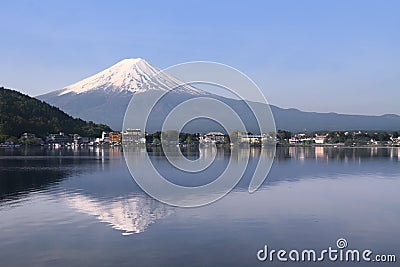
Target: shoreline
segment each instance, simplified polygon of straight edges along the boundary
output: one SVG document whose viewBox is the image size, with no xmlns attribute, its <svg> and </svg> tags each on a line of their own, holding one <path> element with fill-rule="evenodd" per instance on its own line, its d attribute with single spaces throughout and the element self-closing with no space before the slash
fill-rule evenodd
<svg viewBox="0 0 400 267">
<path fill-rule="evenodd" d="M 59 145 L 61 146 L 37 145 L 24 145 L 26 144 L 18 145 L 19 144 L 11 146 L 0 145 L 0 149 L 15 149 L 34 148 L 57 149 L 70 149 L 93 148 L 107 148 L 112 149 L 116 148 L 133 147 L 159 148 L 164 147 L 160 144 L 140 144 L 118 145 L 101 145 L 93 146 L 87 145 L 77 146 Z M 311 147 L 319 148 L 317 147 L 326 148 L 400 148 L 400 145 L 397 144 L 393 145 L 351 145 L 351 146 L 343 144 L 300 144 L 296 145 L 282 144 L 276 144 L 276 148 L 282 147 L 283 148 L 289 147 L 292 148 L 313 148 Z M 181 148 L 186 148 L 201 147 L 205 148 L 210 146 L 209 144 L 205 146 L 200 144 L 182 144 L 178 146 Z M 218 148 L 225 148 L 229 147 L 242 148 L 244 147 L 240 145 L 228 144 L 216 144 L 215 146 Z M 250 145 L 249 148 L 264 148 L 273 147 L 273 145 Z"/>
</svg>

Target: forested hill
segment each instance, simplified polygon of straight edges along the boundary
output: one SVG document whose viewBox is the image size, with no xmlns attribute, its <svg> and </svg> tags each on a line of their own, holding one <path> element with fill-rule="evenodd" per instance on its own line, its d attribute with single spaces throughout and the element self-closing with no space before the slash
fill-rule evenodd
<svg viewBox="0 0 400 267">
<path fill-rule="evenodd" d="M 37 134 L 40 138 L 50 133 L 64 132 L 66 134 L 76 133 L 80 135 L 89 137 L 100 136 L 102 131 L 111 131 L 109 126 L 102 124 L 96 124 L 92 122 L 87 122 L 81 119 L 74 118 L 59 109 L 44 102 L 16 91 L 0 87 L 0 135 L 5 136 L 10 136 L 19 137 L 25 132 Z"/>
</svg>

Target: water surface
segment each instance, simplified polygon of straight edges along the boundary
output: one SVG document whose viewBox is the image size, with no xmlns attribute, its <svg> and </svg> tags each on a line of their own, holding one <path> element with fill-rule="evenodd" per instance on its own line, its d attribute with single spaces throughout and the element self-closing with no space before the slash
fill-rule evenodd
<svg viewBox="0 0 400 267">
<path fill-rule="evenodd" d="M 279 148 L 268 178 L 256 193 L 248 194 L 247 189 L 249 181 L 248 172 L 235 189 L 224 198 L 212 204 L 198 208 L 176 208 L 161 203 L 147 196 L 133 181 L 125 164 L 123 154 L 119 148 L 109 149 L 0 149 L 0 258 L 3 266 L 258 266 L 285 266 L 276 262 L 258 262 L 256 252 L 265 245 L 278 249 L 324 248 L 334 246 L 338 238 L 346 238 L 350 247 L 361 249 L 371 249 L 378 253 L 398 254 L 400 245 L 400 193 L 400 148 L 315 148 Z M 188 181 L 183 172 L 169 172 L 165 158 L 156 148 L 149 152 L 161 172 L 169 173 L 171 180 L 186 185 L 196 185 L 209 182 L 210 177 L 205 174 Z M 212 171 L 217 174 L 225 167 L 231 153 L 237 153 L 237 159 L 247 152 L 250 157 L 250 170 L 259 157 L 269 157 L 268 151 L 255 149 L 241 151 L 219 150 Z M 296 264 L 290 263 L 296 266 L 325 266 L 329 263 Z M 196 158 L 198 151 L 186 151 L 187 156 Z M 359 266 L 356 264 L 345 264 L 336 262 L 331 266 Z M 394 263 L 380 265 L 375 262 L 375 266 L 398 266 Z"/>
</svg>

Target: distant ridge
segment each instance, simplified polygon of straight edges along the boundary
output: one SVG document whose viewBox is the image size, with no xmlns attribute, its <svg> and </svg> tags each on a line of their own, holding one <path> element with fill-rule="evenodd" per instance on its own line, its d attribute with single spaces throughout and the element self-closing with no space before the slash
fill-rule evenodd
<svg viewBox="0 0 400 267">
<path fill-rule="evenodd" d="M 164 91 L 182 83 L 174 77 L 167 75 L 156 75 L 159 70 L 141 58 L 124 59 L 109 68 L 78 82 L 61 89 L 39 96 L 38 98 L 62 109 L 74 116 L 107 124 L 116 129 L 121 130 L 123 118 L 127 107 L 133 94 L 138 94 L 146 102 L 146 95 L 156 92 Z M 295 132 L 306 131 L 341 130 L 400 130 L 400 116 L 392 114 L 377 116 L 351 115 L 332 113 L 305 112 L 295 109 L 283 109 L 271 104 L 271 109 L 274 116 L 277 129 L 283 129 Z M 218 99 L 234 107 L 237 113 L 247 121 L 247 126 L 251 129 L 256 128 L 256 122 L 250 118 L 249 111 L 241 101 L 211 94 L 192 86 L 186 85 L 178 88 L 163 104 L 159 105 L 158 116 L 154 121 L 161 121 L 163 114 L 169 113 L 170 109 L 185 100 L 204 95 Z M 214 129 L 204 124 L 198 125 L 188 130 L 200 132 Z M 158 130 L 157 126 L 149 124 L 149 130 Z"/>
<path fill-rule="evenodd" d="M 289 130 L 294 132 L 305 131 L 322 131 L 326 130 L 330 131 L 339 130 L 363 130 L 374 131 L 372 130 L 381 131 L 394 131 L 400 129 L 400 116 L 393 114 L 387 114 L 379 116 L 367 115 L 352 115 L 335 113 L 331 112 L 327 113 L 313 112 L 306 112 L 295 109 L 283 109 L 275 106 L 271 106 L 272 112 L 273 112 L 277 128 Z"/>
<path fill-rule="evenodd" d="M 56 107 L 50 106 L 49 104 L 16 91 L 0 87 L 0 135 L 5 136 L 10 136 L 19 137 L 26 132 L 35 134 L 38 136 L 44 136 L 50 133 L 57 133 L 61 131 L 67 134 L 75 133 L 89 137 L 100 136 L 102 131 L 111 131 L 110 127 L 103 124 L 96 124 L 92 122 L 87 122 L 81 119 L 71 117 Z"/>
</svg>

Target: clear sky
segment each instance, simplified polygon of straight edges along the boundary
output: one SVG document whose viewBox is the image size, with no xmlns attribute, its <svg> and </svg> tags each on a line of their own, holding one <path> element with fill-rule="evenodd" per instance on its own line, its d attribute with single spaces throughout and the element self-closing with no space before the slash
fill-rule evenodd
<svg viewBox="0 0 400 267">
<path fill-rule="evenodd" d="M 183 62 L 197 60 L 208 60 L 228 64 L 246 73 L 261 87 L 270 103 L 283 107 L 293 107 L 308 111 L 334 112 L 360 114 L 371 114 L 400 113 L 400 1 L 347 1 L 343 0 L 321 1 L 93 1 L 16 1 L 0 1 L 1 20 L 0 27 L 0 85 L 21 91 L 33 96 L 61 88 L 102 70 L 125 58 L 140 57 L 161 68 Z"/>
</svg>

